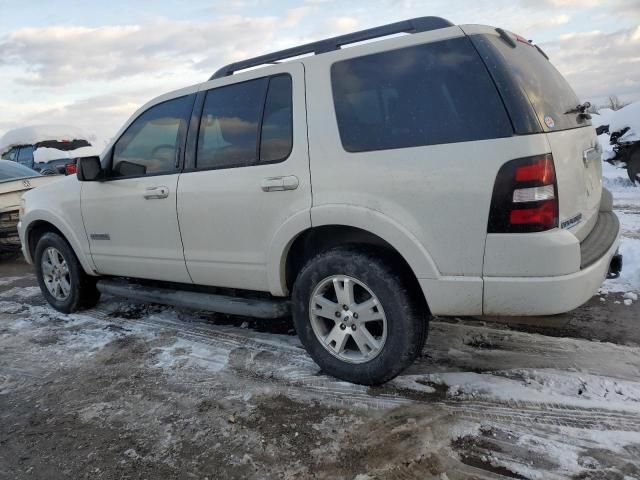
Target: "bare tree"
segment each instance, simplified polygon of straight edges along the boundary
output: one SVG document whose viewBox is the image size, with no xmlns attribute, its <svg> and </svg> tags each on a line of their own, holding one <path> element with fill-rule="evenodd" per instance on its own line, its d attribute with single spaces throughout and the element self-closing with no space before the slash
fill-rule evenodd
<svg viewBox="0 0 640 480">
<path fill-rule="evenodd" d="M 626 102 L 621 100 L 617 95 L 610 95 L 605 106 L 615 111 L 620 109 L 628 105 L 629 105 L 630 102 Z"/>
</svg>

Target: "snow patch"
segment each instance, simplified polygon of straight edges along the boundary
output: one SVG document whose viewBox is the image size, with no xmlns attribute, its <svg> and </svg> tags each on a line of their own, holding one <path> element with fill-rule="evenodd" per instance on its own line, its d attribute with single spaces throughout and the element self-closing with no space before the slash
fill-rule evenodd
<svg viewBox="0 0 640 480">
<path fill-rule="evenodd" d="M 635 102 L 613 113 L 610 120 L 609 129 L 610 132 L 616 132 L 628 127 L 629 127 L 629 131 L 620 138 L 620 141 L 625 142 L 629 142 L 640 141 L 640 102 Z"/>
</svg>

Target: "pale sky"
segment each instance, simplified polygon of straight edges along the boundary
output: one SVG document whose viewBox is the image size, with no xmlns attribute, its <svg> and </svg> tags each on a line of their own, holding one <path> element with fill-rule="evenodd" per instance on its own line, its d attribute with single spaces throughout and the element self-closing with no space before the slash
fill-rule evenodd
<svg viewBox="0 0 640 480">
<path fill-rule="evenodd" d="M 522 35 L 540 45 L 582 98 L 599 104 L 611 93 L 627 100 L 640 100 L 640 0 L 378 0 L 366 1 L 312 0 L 229 0 L 223 1 L 135 0 L 85 1 L 75 0 L 0 0 L 0 136 L 9 129 L 39 123 L 60 123 L 78 126 L 96 135 L 100 146 L 111 137 L 137 108 L 155 96 L 177 88 L 204 81 L 219 67 L 230 62 L 334 35 L 414 17 L 429 15 L 442 16 L 457 24 L 478 23 L 502 27 Z"/>
</svg>

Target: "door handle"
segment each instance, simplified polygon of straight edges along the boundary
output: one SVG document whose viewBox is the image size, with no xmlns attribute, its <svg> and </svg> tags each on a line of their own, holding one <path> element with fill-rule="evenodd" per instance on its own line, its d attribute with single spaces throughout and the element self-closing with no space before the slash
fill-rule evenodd
<svg viewBox="0 0 640 480">
<path fill-rule="evenodd" d="M 261 186 L 262 190 L 266 192 L 280 191 L 291 190 L 295 190 L 299 185 L 299 181 L 297 177 L 293 175 L 289 176 L 270 177 L 262 180 Z"/>
<path fill-rule="evenodd" d="M 167 198 L 169 194 L 169 188 L 165 186 L 159 186 L 155 187 L 150 187 L 146 188 L 144 195 L 144 199 L 160 199 Z"/>
</svg>

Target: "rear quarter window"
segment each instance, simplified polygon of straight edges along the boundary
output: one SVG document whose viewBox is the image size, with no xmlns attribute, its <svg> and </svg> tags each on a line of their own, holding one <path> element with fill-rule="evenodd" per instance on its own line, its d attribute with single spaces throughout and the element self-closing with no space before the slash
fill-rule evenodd
<svg viewBox="0 0 640 480">
<path fill-rule="evenodd" d="M 331 71 L 334 105 L 342 144 L 346 151 L 357 152 L 390 149 L 507 137 L 513 135 L 513 128 L 497 90 L 484 64 L 468 39 L 463 37 L 349 59 L 332 64 Z"/>
</svg>

